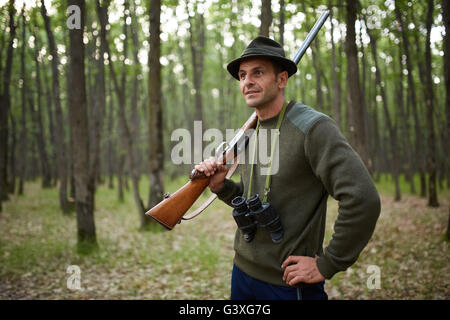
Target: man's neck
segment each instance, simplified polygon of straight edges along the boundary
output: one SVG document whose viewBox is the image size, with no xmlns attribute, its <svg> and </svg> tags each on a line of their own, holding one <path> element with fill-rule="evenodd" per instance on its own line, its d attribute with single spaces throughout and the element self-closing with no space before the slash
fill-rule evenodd
<svg viewBox="0 0 450 320">
<path fill-rule="evenodd" d="M 284 96 L 280 95 L 268 105 L 263 106 L 259 107 L 256 107 L 255 111 L 260 121 L 263 120 L 269 119 L 276 116 L 277 115 L 281 112 L 284 102 Z"/>
</svg>

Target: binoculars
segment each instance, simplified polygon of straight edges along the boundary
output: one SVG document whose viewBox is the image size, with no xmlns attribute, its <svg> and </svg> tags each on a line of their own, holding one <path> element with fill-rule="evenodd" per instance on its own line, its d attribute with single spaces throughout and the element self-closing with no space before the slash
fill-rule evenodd
<svg viewBox="0 0 450 320">
<path fill-rule="evenodd" d="M 233 199 L 231 203 L 234 208 L 232 214 L 239 228 L 243 232 L 243 237 L 246 242 L 251 242 L 255 236 L 258 226 L 265 228 L 269 231 L 271 238 L 274 243 L 280 243 L 283 239 L 284 234 L 279 215 L 269 203 L 262 203 L 257 194 L 246 200 L 243 196 L 238 196 Z"/>
</svg>

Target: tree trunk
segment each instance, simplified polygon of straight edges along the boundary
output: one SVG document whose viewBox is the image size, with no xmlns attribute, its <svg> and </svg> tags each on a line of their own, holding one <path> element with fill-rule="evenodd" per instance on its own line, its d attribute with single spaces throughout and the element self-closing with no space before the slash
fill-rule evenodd
<svg viewBox="0 0 450 320">
<path fill-rule="evenodd" d="M 443 61 L 444 59 L 444 66 L 443 70 L 445 82 L 445 99 L 446 121 L 446 141 L 450 141 L 450 4 L 448 0 L 442 0 L 443 17 L 443 21 L 445 29 L 444 43 L 443 47 L 444 53 Z M 446 168 L 447 174 L 446 178 L 447 182 L 447 188 L 450 188 L 450 151 L 446 148 Z"/>
<path fill-rule="evenodd" d="M 99 0 L 97 0 L 96 5 L 101 27 L 105 32 L 102 33 L 103 40 L 106 45 L 106 50 L 108 57 L 110 75 L 112 79 L 117 97 L 119 109 L 119 118 L 122 135 L 122 143 L 123 147 L 126 151 L 128 158 L 132 183 L 133 196 L 142 222 L 145 218 L 145 208 L 139 194 L 139 190 L 138 177 L 134 170 L 136 162 L 133 150 L 133 140 L 132 140 L 125 113 L 125 106 L 126 102 L 125 97 L 125 82 L 126 78 L 125 62 L 123 67 L 123 72 L 121 76 L 121 84 L 119 84 L 112 62 L 110 49 L 106 37 L 106 25 L 108 20 L 107 7 L 100 6 Z M 124 51 L 125 61 L 127 52 L 127 24 L 124 22 L 124 33 L 125 37 L 124 42 Z M 128 3 L 126 0 L 125 5 L 126 12 L 128 8 Z M 125 21 L 129 15 L 127 13 L 124 17 Z"/>
<path fill-rule="evenodd" d="M 332 101 L 334 118 L 339 128 L 342 128 L 341 111 L 341 87 L 340 82 L 338 79 L 336 59 L 336 50 L 334 40 L 334 36 L 333 13 L 333 9 L 331 6 L 331 1 L 329 1 L 330 19 L 331 31 L 330 29 L 331 37 L 331 44 L 332 74 L 333 88 L 332 97 L 333 95 Z"/>
<path fill-rule="evenodd" d="M 409 41 L 406 32 L 405 25 L 401 16 L 401 12 L 396 1 L 395 4 L 395 9 L 396 17 L 400 25 L 403 45 L 404 53 L 406 57 L 406 65 L 408 73 L 407 76 L 410 96 L 410 100 L 412 108 L 414 123 L 416 155 L 418 163 L 418 169 L 420 177 L 421 185 L 421 196 L 426 197 L 426 186 L 425 177 L 424 160 L 423 153 L 424 155 L 423 147 L 424 149 L 423 137 L 418 115 L 417 104 L 416 98 L 415 85 L 412 75 L 413 73 L 411 61 L 411 56 L 409 50 Z"/>
<path fill-rule="evenodd" d="M 149 69 L 154 71 L 149 73 L 149 130 L 150 174 L 150 184 L 149 207 L 152 207 L 162 200 L 164 187 L 163 181 L 164 159 L 163 138 L 162 136 L 163 128 L 161 102 L 161 71 L 160 56 L 161 52 L 160 33 L 160 24 L 161 0 L 151 0 L 150 6 L 150 38 Z M 194 74 L 197 72 L 194 68 Z"/>
<path fill-rule="evenodd" d="M 261 7 L 261 15 L 260 19 L 261 23 L 259 33 L 259 35 L 267 37 L 269 37 L 269 32 L 273 17 L 272 14 L 271 4 L 271 0 L 262 0 Z"/>
<path fill-rule="evenodd" d="M 58 177 L 57 156 L 56 139 L 55 134 L 54 123 L 53 102 L 51 94 L 51 91 L 45 68 L 43 70 L 44 80 L 46 103 L 45 102 L 48 122 L 48 128 L 50 135 L 50 142 L 51 154 L 50 159 L 52 175 L 52 185 L 56 185 Z"/>
<path fill-rule="evenodd" d="M 376 182 L 378 182 L 380 178 L 382 160 L 381 162 L 380 152 L 381 148 L 380 139 L 379 120 L 378 109 L 376 106 L 376 88 L 372 85 L 369 89 L 369 105 L 371 124 L 371 130 L 370 132 L 371 136 L 370 153 L 373 165 L 373 177 Z M 371 73 L 370 81 L 376 81 L 372 77 L 372 73 Z"/>
<path fill-rule="evenodd" d="M 449 208 L 448 212 L 449 210 L 448 220 L 447 227 L 446 236 L 447 240 L 450 240 L 450 206 Z"/>
<path fill-rule="evenodd" d="M 191 103 L 191 96 L 189 93 L 189 89 L 187 81 L 183 81 L 181 85 L 183 100 L 182 98 L 182 103 L 184 114 L 184 120 L 186 128 L 189 132 L 193 132 L 194 127 L 193 126 L 193 120 L 192 115 L 188 107 Z M 183 67 L 183 72 L 182 76 L 186 79 L 188 79 L 188 69 L 185 56 L 184 49 L 180 46 L 178 46 L 178 51 L 180 62 Z"/>
<path fill-rule="evenodd" d="M 25 19 L 26 18 L 22 17 L 22 46 L 20 56 L 22 88 L 21 89 L 21 125 L 19 153 L 21 154 L 18 165 L 19 173 L 19 179 L 18 194 L 23 196 L 24 190 L 24 185 L 26 169 L 27 149 L 27 123 L 26 119 L 27 111 L 26 104 L 27 106 L 27 83 L 25 65 L 25 49 L 28 45 L 26 43 L 26 26 Z"/>
<path fill-rule="evenodd" d="M 47 188 L 51 187 L 51 175 L 50 166 L 48 161 L 48 157 L 46 149 L 46 145 L 44 137 L 44 131 L 42 119 L 42 109 L 41 102 L 42 94 L 40 74 L 40 65 L 38 61 L 38 38 L 34 34 L 35 42 L 34 59 L 36 70 L 36 79 L 37 105 L 37 109 L 34 108 L 33 99 L 29 96 L 30 115 L 31 114 L 33 125 L 33 131 L 36 141 L 38 148 L 38 152 L 41 165 L 42 183 L 41 183 L 43 188 Z"/>
<path fill-rule="evenodd" d="M 84 48 L 83 37 L 85 4 L 84 0 L 69 0 L 69 5 L 77 5 L 81 10 L 81 29 L 75 29 L 69 30 L 69 36 L 70 44 L 69 48 L 71 87 L 69 98 L 70 121 L 73 132 L 74 174 L 76 187 L 75 203 L 77 218 L 78 242 L 78 248 L 83 249 L 86 245 L 91 246 L 96 246 L 96 238 L 93 207 L 94 209 L 94 184 L 95 176 L 90 175 L 89 164 L 89 136 L 87 106 L 84 66 Z"/>
<path fill-rule="evenodd" d="M 279 35 L 280 33 L 279 42 L 282 48 L 283 46 L 284 48 L 284 38 L 285 20 L 285 0 L 280 0 L 280 5 L 279 20 Z"/>
<path fill-rule="evenodd" d="M 9 188 L 8 192 L 13 194 L 15 193 L 16 185 L 16 160 L 15 162 L 16 156 L 16 147 L 17 143 L 16 132 L 17 131 L 16 126 L 16 121 L 11 111 L 11 109 L 9 113 L 11 125 L 11 145 L 9 148 L 9 154 L 10 176 L 10 180 L 9 185 L 8 183 Z"/>
<path fill-rule="evenodd" d="M 434 7 L 433 0 L 428 0 L 428 6 L 426 22 L 426 28 L 427 32 L 425 46 L 425 80 L 426 86 L 424 94 L 425 94 L 426 110 L 426 118 L 428 137 L 428 144 L 427 169 L 429 177 L 428 186 L 428 205 L 432 207 L 439 207 L 438 196 L 437 198 L 436 175 L 436 147 L 434 121 L 434 96 L 433 91 L 431 55 L 430 38 L 431 30 L 433 19 L 433 11 Z"/>
<path fill-rule="evenodd" d="M 97 72 L 94 77 L 96 83 L 91 87 L 91 95 L 93 96 L 92 103 L 89 104 L 90 112 L 91 116 L 89 118 L 92 120 L 89 122 L 91 135 L 90 152 L 90 176 L 94 176 L 94 189 L 95 189 L 100 169 L 101 136 L 103 129 L 106 104 L 106 97 L 104 61 L 104 55 L 106 52 L 106 48 L 100 37 L 100 52 L 99 57 L 96 63 L 97 67 Z"/>
<path fill-rule="evenodd" d="M 403 148 L 405 152 L 405 159 L 404 164 L 406 167 L 404 168 L 406 180 L 410 183 L 410 191 L 412 194 L 416 194 L 414 179 L 414 167 L 412 151 L 413 147 L 410 138 L 410 125 L 409 114 L 405 111 L 403 90 L 403 80 L 402 63 L 401 65 L 402 57 L 402 51 L 400 47 L 398 47 L 398 59 L 399 63 L 398 67 L 394 66 L 394 69 L 398 69 L 398 76 L 396 94 L 396 102 L 398 107 L 400 120 L 402 118 L 401 125 L 401 133 Z M 394 63 L 397 60 L 393 59 Z"/>
<path fill-rule="evenodd" d="M 138 23 L 135 11 L 135 5 L 133 2 L 130 10 L 132 19 L 130 31 L 133 45 L 133 58 L 135 66 L 133 74 L 133 86 L 131 100 L 131 111 L 130 128 L 132 139 L 135 143 L 133 152 L 136 160 L 135 167 L 131 169 L 135 171 L 134 173 L 137 177 L 138 181 L 140 180 L 141 166 L 141 162 L 140 159 L 144 158 L 140 156 L 139 148 L 140 126 L 139 127 L 140 121 L 138 110 L 139 96 L 139 76 L 141 69 L 140 67 L 138 53 L 139 55 L 140 45 L 138 32 Z"/>
<path fill-rule="evenodd" d="M 202 128 L 206 128 L 203 115 L 203 101 L 202 97 L 203 95 L 202 86 L 204 63 L 205 39 L 205 26 L 203 14 L 197 12 L 197 3 L 196 1 L 194 9 L 196 13 L 194 17 L 189 16 L 190 45 L 191 51 L 194 87 L 195 93 L 195 106 L 194 121 L 202 121 Z M 196 140 L 194 136 L 194 162 L 199 164 L 203 159 L 203 140 L 198 138 L 199 145 L 196 147 Z"/>
<path fill-rule="evenodd" d="M 318 38 L 316 38 L 312 47 L 311 46 L 312 53 L 313 67 L 315 72 L 316 86 L 316 107 L 319 108 L 323 109 L 325 108 L 323 99 L 322 86 L 321 76 L 320 61 L 320 54 L 319 47 L 320 49 Z"/>
<path fill-rule="evenodd" d="M 361 59 L 361 92 L 362 106 L 364 122 L 365 135 L 365 139 L 366 139 L 365 143 L 367 150 L 369 162 L 369 167 L 373 169 L 373 165 L 369 150 L 370 150 L 370 141 L 369 137 L 370 127 L 369 118 L 367 110 L 366 91 L 367 66 L 367 60 L 362 39 L 362 35 L 363 25 L 360 20 L 360 36 L 359 36 Z"/>
<path fill-rule="evenodd" d="M 41 1 L 41 11 L 44 21 L 49 44 L 49 50 L 52 57 L 51 63 L 52 69 L 52 75 L 53 97 L 55 107 L 56 133 L 55 138 L 56 141 L 58 174 L 60 186 L 59 187 L 59 196 L 60 208 L 64 213 L 68 213 L 70 210 L 67 199 L 67 161 L 66 148 L 64 140 L 65 138 L 63 114 L 60 97 L 59 73 L 58 69 L 59 61 L 55 42 L 49 17 L 48 17 L 46 8 L 43 0 Z"/>
<path fill-rule="evenodd" d="M 356 45 L 355 28 L 357 0 L 347 0 L 346 6 L 347 14 L 347 19 L 346 24 L 347 28 L 346 43 L 347 67 L 347 84 L 348 92 L 347 96 L 348 100 L 348 119 L 349 123 L 347 125 L 350 143 L 358 153 L 369 171 L 371 170 L 366 142 L 366 134 L 362 96 L 359 77 L 357 50 Z"/>
<path fill-rule="evenodd" d="M 107 140 L 107 169 L 109 178 L 108 181 L 108 188 L 113 189 L 114 187 L 113 179 L 114 173 L 113 158 L 114 154 L 113 149 L 113 119 L 114 109 L 112 89 L 112 85 L 110 80 L 108 88 L 109 96 L 108 125 L 107 126 L 108 133 Z"/>
<path fill-rule="evenodd" d="M 385 117 L 386 124 L 388 131 L 391 150 L 392 160 L 392 175 L 394 180 L 395 186 L 395 201 L 401 201 L 401 193 L 399 183 L 399 164 L 397 144 L 397 136 L 396 129 L 392 122 L 387 103 L 388 103 L 386 93 L 383 86 L 381 82 L 381 78 L 380 69 L 378 63 L 378 59 L 376 39 L 370 30 L 367 28 L 366 30 L 369 35 L 372 55 L 374 61 L 376 72 L 375 70 L 376 84 L 378 86 L 382 101 L 383 109 Z"/>
<path fill-rule="evenodd" d="M 7 50 L 7 54 L 5 68 L 2 79 L 3 83 L 0 87 L 0 212 L 2 209 L 2 201 L 7 200 L 8 199 L 7 188 L 7 176 L 8 144 L 8 115 L 10 107 L 10 86 L 13 57 L 13 43 L 16 30 L 16 26 L 14 22 L 15 9 L 14 8 L 14 1 L 10 1 L 8 8 L 9 16 L 9 20 L 10 38 Z"/>
<path fill-rule="evenodd" d="M 320 108 L 320 109 L 324 108 L 322 89 L 321 78 L 320 59 L 319 48 L 320 48 L 319 44 L 319 40 L 317 37 L 311 47 L 312 59 L 316 83 L 315 87 L 316 93 L 316 108 Z M 305 14 L 307 14 L 306 6 L 304 1 L 302 1 L 302 9 Z M 311 29 L 311 27 L 307 21 L 309 20 L 306 17 L 305 23 L 307 31 Z"/>
</svg>

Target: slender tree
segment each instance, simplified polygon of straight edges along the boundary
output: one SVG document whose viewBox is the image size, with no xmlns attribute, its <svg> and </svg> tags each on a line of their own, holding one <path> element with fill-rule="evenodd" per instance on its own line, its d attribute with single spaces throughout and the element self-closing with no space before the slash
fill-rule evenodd
<svg viewBox="0 0 450 320">
<path fill-rule="evenodd" d="M 19 179 L 18 194 L 21 195 L 24 193 L 24 185 L 26 169 L 27 142 L 27 107 L 27 81 L 25 57 L 25 50 L 27 46 L 26 41 L 26 25 L 25 18 L 26 17 L 22 16 L 22 46 L 20 54 L 21 68 L 21 78 L 22 82 L 21 95 L 21 123 L 20 140 L 19 151 L 22 156 L 18 158 Z"/>
<path fill-rule="evenodd" d="M 427 168 L 429 180 L 428 181 L 428 205 L 432 207 L 438 207 L 439 205 L 437 194 L 436 177 L 436 146 L 434 118 L 434 100 L 432 76 L 431 49 L 430 37 L 433 20 L 433 13 L 434 5 L 433 0 L 428 0 L 428 5 L 426 21 L 426 30 L 427 30 L 425 46 L 425 80 L 426 86 L 425 90 L 426 120 L 428 137 L 427 142 L 428 146 L 427 163 Z"/>
<path fill-rule="evenodd" d="M 414 122 L 415 142 L 415 153 L 417 157 L 417 162 L 421 185 L 421 196 L 426 197 L 426 183 L 425 179 L 424 156 L 423 157 L 424 152 L 423 133 L 420 124 L 418 112 L 415 84 L 413 77 L 413 73 L 410 50 L 409 40 L 406 31 L 405 24 L 403 20 L 401 10 L 398 5 L 397 0 L 395 3 L 395 14 L 400 26 L 401 32 L 402 41 L 406 62 L 408 85 L 409 98 L 411 103 Z"/>
<path fill-rule="evenodd" d="M 38 149 L 38 153 L 41 165 L 42 187 L 47 188 L 51 187 L 51 173 L 45 141 L 43 124 L 42 117 L 42 93 L 40 64 L 38 60 L 38 39 L 36 35 L 34 35 L 35 43 L 34 57 L 35 67 L 36 99 L 36 104 L 33 103 L 33 99 L 29 96 L 29 100 L 30 114 L 32 119 L 33 125 L 33 132 Z M 36 105 L 36 108 L 33 106 Z"/>
<path fill-rule="evenodd" d="M 270 26 L 271 26 L 273 18 L 271 6 L 271 0 L 262 0 L 261 7 L 261 14 L 260 19 L 261 23 L 260 27 L 259 34 L 263 36 L 269 37 Z"/>
<path fill-rule="evenodd" d="M 346 42 L 347 68 L 347 84 L 348 92 L 347 96 L 348 104 L 348 120 L 347 129 L 349 136 L 349 141 L 356 150 L 369 170 L 371 169 L 369 159 L 369 155 L 366 143 L 366 132 L 364 124 L 364 114 L 362 98 L 362 94 L 360 86 L 358 61 L 356 44 L 355 25 L 358 1 L 356 0 L 347 0 L 346 5 L 346 11 L 347 15 L 346 22 L 347 29 Z"/>
<path fill-rule="evenodd" d="M 203 82 L 204 64 L 205 42 L 206 41 L 205 34 L 205 29 L 204 14 L 198 10 L 198 3 L 195 1 L 194 9 L 195 15 L 191 17 L 191 13 L 188 14 L 190 40 L 191 56 L 192 60 L 193 80 L 195 95 L 195 104 L 194 121 L 201 121 L 203 125 L 202 128 L 206 127 L 204 122 L 203 107 Z M 203 160 L 202 157 L 203 143 L 202 138 L 198 140 L 200 142 L 198 146 L 194 148 L 194 161 L 199 162 Z M 194 145 L 198 141 L 195 139 L 194 138 Z"/>
<path fill-rule="evenodd" d="M 285 0 L 280 0 L 279 22 L 279 42 L 282 47 L 284 47 L 284 39 L 285 21 Z"/>
<path fill-rule="evenodd" d="M 161 0 L 151 0 L 150 5 L 150 42 L 149 63 L 149 94 L 149 139 L 150 161 L 150 184 L 149 207 L 152 207 L 162 200 L 164 186 L 163 182 L 164 156 L 163 139 L 162 135 L 163 129 L 161 101 L 161 68 L 160 59 L 161 53 L 160 30 Z"/>
<path fill-rule="evenodd" d="M 442 4 L 443 20 L 445 29 L 444 44 L 443 48 L 444 50 L 443 64 L 444 66 L 443 70 L 445 85 L 445 99 L 446 121 L 446 140 L 450 142 L 450 2 L 447 0 L 442 0 Z M 446 160 L 447 182 L 447 187 L 450 188 L 450 151 L 446 148 Z"/>
<path fill-rule="evenodd" d="M 330 19 L 330 24 L 331 28 L 330 32 L 331 38 L 331 51 L 332 73 L 332 80 L 333 84 L 332 99 L 333 112 L 334 118 L 339 127 L 342 128 L 341 111 L 341 86 L 340 82 L 338 78 L 338 73 L 336 59 L 336 47 L 334 37 L 333 9 L 331 5 L 331 0 L 329 1 Z"/>
<path fill-rule="evenodd" d="M 406 180 L 409 181 L 410 187 L 410 191 L 412 194 L 416 194 L 414 179 L 414 169 L 413 148 L 410 135 L 410 118 L 409 113 L 405 109 L 404 96 L 404 92 L 403 69 L 401 61 L 402 61 L 402 50 L 401 46 L 397 47 L 398 65 L 396 63 L 397 59 L 393 59 L 394 68 L 392 69 L 397 70 L 398 75 L 396 79 L 396 99 L 395 99 L 398 110 L 399 116 L 402 121 L 400 121 L 400 135 L 402 142 L 403 149 L 405 154 L 405 158 L 403 168 L 405 175 Z"/>
<path fill-rule="evenodd" d="M 10 1 L 8 7 L 10 37 L 8 43 L 6 60 L 5 65 L 5 70 L 2 70 L 4 74 L 0 74 L 2 78 L 2 82 L 0 86 L 0 212 L 2 208 L 2 201 L 7 200 L 8 198 L 7 189 L 7 178 L 8 180 L 7 172 L 8 164 L 7 166 L 8 154 L 8 115 L 11 103 L 10 90 L 11 73 L 13 60 L 13 46 L 16 30 L 16 25 L 14 21 L 15 10 L 14 5 L 14 1 Z"/>
<path fill-rule="evenodd" d="M 75 203 L 77 219 L 78 243 L 78 247 L 82 249 L 89 245 L 96 245 L 96 236 L 94 218 L 94 184 L 95 176 L 90 175 L 89 146 L 89 137 L 85 75 L 84 50 L 83 36 L 84 26 L 85 0 L 69 0 L 69 5 L 75 5 L 79 7 L 81 12 L 81 29 L 74 28 L 69 31 L 69 45 L 71 88 L 69 92 L 69 104 L 70 122 L 73 134 L 73 151 L 74 155 L 73 160 L 75 184 L 76 186 Z"/>
<path fill-rule="evenodd" d="M 95 181 L 96 183 L 99 175 L 100 167 L 101 141 L 101 137 L 103 129 L 105 115 L 106 103 L 105 67 L 105 55 L 107 51 L 105 41 L 106 37 L 104 33 L 106 33 L 105 28 L 100 28 L 100 48 L 98 58 L 96 61 L 96 65 L 95 84 L 94 89 L 90 91 L 97 93 L 90 96 L 94 96 L 95 102 L 90 103 L 91 118 L 90 127 L 91 136 L 90 151 L 91 158 L 90 159 L 90 175 L 96 176 Z"/>
<path fill-rule="evenodd" d="M 139 180 L 141 169 L 141 161 L 142 157 L 139 151 L 140 151 L 138 143 L 140 134 L 140 121 L 138 109 L 139 97 L 140 84 L 139 77 L 141 70 L 139 60 L 139 52 L 140 48 L 139 35 L 138 31 L 140 30 L 136 14 L 135 5 L 132 1 L 130 9 L 130 15 L 131 21 L 130 25 L 131 37 L 133 45 L 133 61 L 135 65 L 132 76 L 133 78 L 133 85 L 131 99 L 131 110 L 130 129 L 133 141 L 137 142 L 133 146 L 136 161 L 134 171 Z"/>
<path fill-rule="evenodd" d="M 107 128 L 108 135 L 107 136 L 107 151 L 106 155 L 107 159 L 107 169 L 109 178 L 108 179 L 108 187 L 112 190 L 114 187 L 113 179 L 114 171 L 114 167 L 113 163 L 114 157 L 113 136 L 113 132 L 114 116 L 113 118 L 114 110 L 113 98 L 112 89 L 112 85 L 110 80 L 109 83 L 108 88 L 109 102 Z"/>
<path fill-rule="evenodd" d="M 56 141 L 57 156 L 58 176 L 60 185 L 59 186 L 59 201 L 61 210 L 65 213 L 70 212 L 67 197 L 67 160 L 65 140 L 64 125 L 65 121 L 64 120 L 61 102 L 60 93 L 59 70 L 58 71 L 59 59 L 50 19 L 48 16 L 44 1 L 45 0 L 41 0 L 41 13 L 44 20 L 45 28 L 47 34 L 49 50 L 52 57 L 51 63 L 53 95 L 53 100 L 55 108 L 56 128 L 55 143 Z"/>
<path fill-rule="evenodd" d="M 387 129 L 388 129 L 391 153 L 392 157 L 392 174 L 394 179 L 395 187 L 395 201 L 401 201 L 401 194 L 399 182 L 399 163 L 397 145 L 397 130 L 393 123 L 391 115 L 389 111 L 387 95 L 381 80 L 381 74 L 379 64 L 378 65 L 377 39 L 373 31 L 366 27 L 366 32 L 368 33 L 370 41 L 371 50 L 375 68 L 375 76 L 376 84 L 380 93 Z M 365 24 L 367 27 L 367 22 L 364 16 Z"/>
<path fill-rule="evenodd" d="M 11 193 L 15 193 L 16 185 L 16 173 L 17 175 L 16 163 L 15 159 L 16 159 L 17 136 L 16 121 L 10 109 L 9 114 L 10 121 L 11 127 L 11 143 L 9 147 L 9 157 L 10 175 L 9 188 L 8 192 Z"/>
<path fill-rule="evenodd" d="M 125 111 L 126 100 L 125 91 L 126 75 L 125 62 L 124 58 L 124 69 L 121 76 L 120 84 L 112 62 L 109 44 L 106 38 L 106 31 L 101 33 L 103 40 L 106 45 L 105 47 L 108 58 L 109 72 L 116 93 L 119 109 L 118 111 L 120 127 L 121 131 L 122 145 L 125 150 L 129 162 L 130 172 L 132 183 L 133 196 L 141 221 L 141 226 L 144 227 L 148 219 L 145 215 L 145 207 L 140 197 L 138 177 L 135 170 L 136 162 L 134 150 L 134 144 L 127 121 Z M 106 25 L 108 20 L 107 7 L 108 3 L 101 5 L 99 0 L 97 0 L 96 5 L 98 15 L 102 29 L 106 30 Z M 129 15 L 125 14 L 124 31 L 124 55 L 126 58 L 127 50 L 127 26 L 126 19 Z M 128 2 L 125 0 L 125 11 L 128 12 Z"/>
</svg>

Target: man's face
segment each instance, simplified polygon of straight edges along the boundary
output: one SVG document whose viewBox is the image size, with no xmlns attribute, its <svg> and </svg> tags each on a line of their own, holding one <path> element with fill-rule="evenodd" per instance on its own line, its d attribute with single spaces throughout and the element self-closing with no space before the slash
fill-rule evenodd
<svg viewBox="0 0 450 320">
<path fill-rule="evenodd" d="M 282 90 L 285 86 L 287 81 L 287 72 L 282 72 L 275 76 L 273 65 L 268 59 L 255 58 L 253 59 L 244 60 L 240 65 L 239 71 L 240 87 L 241 92 L 248 106 L 255 108 L 263 108 L 270 105 L 271 102 L 280 94 L 282 94 Z"/>
</svg>

